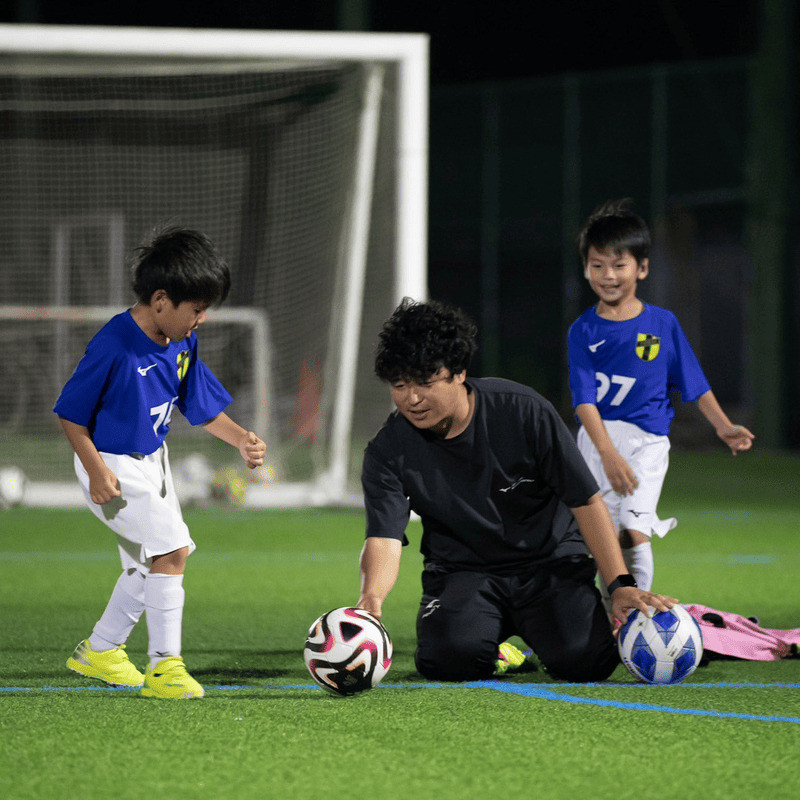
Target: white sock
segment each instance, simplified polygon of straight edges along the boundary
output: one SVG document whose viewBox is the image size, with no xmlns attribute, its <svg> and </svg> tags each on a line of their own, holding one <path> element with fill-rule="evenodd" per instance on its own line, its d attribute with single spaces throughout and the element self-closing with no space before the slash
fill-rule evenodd
<svg viewBox="0 0 800 800">
<path fill-rule="evenodd" d="M 647 541 L 631 548 L 626 548 L 622 550 L 623 557 L 630 572 L 636 580 L 638 588 L 646 591 L 650 591 L 653 582 L 654 572 L 654 563 L 651 542 Z"/>
<path fill-rule="evenodd" d="M 96 624 L 89 639 L 89 643 L 93 651 L 104 651 L 118 647 L 126 642 L 133 628 L 139 620 L 145 608 L 145 576 L 136 569 L 129 569 L 122 572 L 117 582 L 104 612 Z"/>
<path fill-rule="evenodd" d="M 149 573 L 145 581 L 145 604 L 149 639 L 148 652 L 151 668 L 166 657 L 181 655 L 182 620 L 185 594 L 182 584 L 183 575 L 173 575 L 158 573 Z"/>
</svg>

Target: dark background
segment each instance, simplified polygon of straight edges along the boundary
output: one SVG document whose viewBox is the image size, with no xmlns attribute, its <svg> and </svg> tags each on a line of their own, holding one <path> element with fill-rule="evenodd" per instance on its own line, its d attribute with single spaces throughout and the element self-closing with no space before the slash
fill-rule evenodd
<svg viewBox="0 0 800 800">
<path fill-rule="evenodd" d="M 800 446 L 800 422 L 794 410 L 800 400 L 800 371 L 790 343 L 800 337 L 800 296 L 797 199 L 797 94 L 770 96 L 771 74 L 754 78 L 753 61 L 769 65 L 764 20 L 767 10 L 791 21 L 789 60 L 797 67 L 799 28 L 794 0 L 566 0 L 562 2 L 327 0 L 209 2 L 8 0 L 0 3 L 1 22 L 333 31 L 418 32 L 429 33 L 431 78 L 429 294 L 464 306 L 481 324 L 482 345 L 475 373 L 503 375 L 535 386 L 569 415 L 564 342 L 568 323 L 592 301 L 570 249 L 576 228 L 595 205 L 610 197 L 633 196 L 635 208 L 650 221 L 663 250 L 642 295 L 677 312 L 724 407 L 745 423 L 758 426 L 767 444 Z M 656 154 L 655 100 L 658 82 L 664 74 L 669 98 L 664 151 Z M 564 115 L 572 90 L 581 140 L 569 151 L 572 130 Z M 763 220 L 776 210 L 770 194 L 782 174 L 790 177 L 778 201 L 780 220 Z M 564 180 L 572 158 L 578 173 L 572 196 Z M 753 80 L 761 80 L 761 107 L 754 99 Z M 773 330 L 762 329 L 763 319 L 779 320 Z M 753 242 L 780 242 L 772 251 Z"/>
<path fill-rule="evenodd" d="M 0 21 L 36 23 L 298 30 L 368 30 L 378 32 L 422 32 L 431 35 L 431 80 L 433 84 L 548 75 L 573 70 L 586 71 L 652 63 L 724 57 L 751 53 L 755 47 L 759 0 L 563 0 L 549 3 L 502 0 L 461 0 L 457 3 L 444 0 L 237 0 L 227 3 L 205 0 L 186 2 L 147 0 L 4 0 L 0 5 Z"/>
</svg>

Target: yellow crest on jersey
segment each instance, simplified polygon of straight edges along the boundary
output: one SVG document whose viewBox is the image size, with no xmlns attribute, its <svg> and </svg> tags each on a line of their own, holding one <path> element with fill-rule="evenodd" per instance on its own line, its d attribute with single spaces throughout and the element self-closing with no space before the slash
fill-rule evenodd
<svg viewBox="0 0 800 800">
<path fill-rule="evenodd" d="M 660 349 L 660 338 L 651 334 L 637 333 L 636 355 L 643 361 L 652 361 L 657 357 Z"/>
<path fill-rule="evenodd" d="M 189 365 L 189 359 L 190 353 L 187 349 L 179 353 L 177 357 L 177 373 L 179 380 L 183 380 L 188 371 Z"/>
</svg>

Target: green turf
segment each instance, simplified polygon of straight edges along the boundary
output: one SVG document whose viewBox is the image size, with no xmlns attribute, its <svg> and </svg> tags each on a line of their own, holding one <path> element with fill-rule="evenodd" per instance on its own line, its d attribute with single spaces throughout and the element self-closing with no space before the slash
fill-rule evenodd
<svg viewBox="0 0 800 800">
<path fill-rule="evenodd" d="M 219 507 L 185 514 L 199 549 L 189 560 L 184 635 L 186 664 L 208 690 L 202 701 L 162 702 L 143 699 L 135 692 L 99 688 L 66 670 L 63 663 L 76 643 L 88 634 L 117 578 L 118 562 L 110 534 L 87 512 L 17 510 L 0 514 L 0 796 L 17 799 L 58 797 L 313 798 L 321 797 L 466 798 L 516 794 L 541 798 L 719 798 L 799 796 L 800 723 L 778 719 L 800 719 L 800 659 L 768 663 L 718 661 L 698 670 L 683 686 L 640 686 L 620 666 L 608 684 L 594 686 L 561 685 L 537 673 L 515 676 L 497 684 L 475 688 L 429 685 L 413 670 L 414 618 L 419 595 L 419 525 L 412 525 L 398 585 L 386 603 L 385 620 L 395 644 L 395 662 L 382 687 L 359 697 L 339 700 L 313 687 L 300 654 L 307 627 L 320 612 L 356 601 L 363 515 L 355 511 L 258 512 Z M 680 527 L 655 544 L 656 588 L 685 600 L 758 616 L 767 627 L 800 627 L 799 458 L 752 453 L 735 459 L 720 455 L 675 455 L 662 500 L 661 515 L 677 515 Z M 147 641 L 140 625 L 128 644 L 132 658 L 141 665 Z"/>
</svg>

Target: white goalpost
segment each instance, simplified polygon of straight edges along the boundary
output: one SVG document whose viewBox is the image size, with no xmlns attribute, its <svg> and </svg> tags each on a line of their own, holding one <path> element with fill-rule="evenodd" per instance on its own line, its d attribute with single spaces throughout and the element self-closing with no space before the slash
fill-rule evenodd
<svg viewBox="0 0 800 800">
<path fill-rule="evenodd" d="M 52 414 L 52 404 L 90 337 L 111 315 L 131 304 L 126 258 L 155 226 L 169 222 L 199 227 L 211 235 L 231 263 L 235 283 L 227 306 L 211 311 L 200 335 L 200 353 L 234 396 L 231 415 L 267 439 L 269 466 L 248 483 L 246 503 L 259 508 L 359 503 L 357 476 L 361 450 L 390 409 L 388 394 L 371 373 L 372 352 L 381 322 L 405 295 L 424 300 L 427 285 L 428 39 L 418 34 L 323 33 L 0 25 L 0 179 L 4 184 L 0 257 L 0 335 L 11 389 L 0 402 L 0 466 L 18 466 L 28 477 L 26 504 L 81 503 L 71 470 L 71 455 Z M 234 459 L 179 423 L 169 436 L 172 461 L 200 453 L 220 470 Z M 41 457 L 43 439 L 51 456 Z"/>
</svg>

